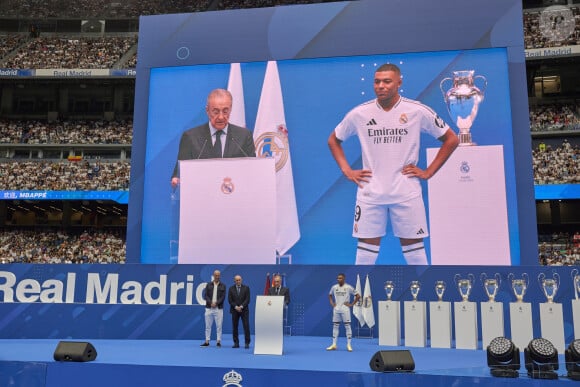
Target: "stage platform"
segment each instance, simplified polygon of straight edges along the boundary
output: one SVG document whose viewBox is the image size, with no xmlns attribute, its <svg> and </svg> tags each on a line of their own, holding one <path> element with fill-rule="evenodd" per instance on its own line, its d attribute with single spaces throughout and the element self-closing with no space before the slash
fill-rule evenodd
<svg viewBox="0 0 580 387">
<path fill-rule="evenodd" d="M 247 387 L 266 386 L 286 387 L 295 386 L 339 386 L 360 387 L 391 386 L 395 383 L 402 383 L 406 386 L 469 386 L 534 385 L 547 382 L 528 378 L 522 362 L 519 379 L 504 379 L 490 377 L 485 351 L 448 349 L 392 347 L 378 347 L 378 339 L 353 339 L 353 352 L 347 352 L 345 338 L 339 340 L 338 351 L 325 351 L 331 341 L 330 337 L 286 336 L 284 342 L 284 355 L 253 355 L 253 345 L 248 349 L 233 349 L 230 336 L 225 335 L 222 348 L 217 348 L 214 341 L 209 348 L 200 348 L 201 341 L 181 340 L 74 340 L 91 342 L 99 354 L 94 362 L 57 362 L 53 360 L 53 353 L 60 340 L 46 339 L 0 340 L 0 386 L 68 387 L 189 386 L 243 386 Z M 370 370 L 369 361 L 378 350 L 409 349 L 416 365 L 414 373 L 380 373 Z M 560 355 L 560 379 L 549 383 L 568 383 L 563 357 Z M 241 380 L 224 378 L 231 370 L 240 376 Z"/>
</svg>

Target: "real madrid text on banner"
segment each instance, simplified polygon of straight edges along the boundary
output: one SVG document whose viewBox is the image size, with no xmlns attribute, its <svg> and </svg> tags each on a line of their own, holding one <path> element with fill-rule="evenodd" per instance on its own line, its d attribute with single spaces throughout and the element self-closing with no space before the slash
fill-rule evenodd
<svg viewBox="0 0 580 387">
<path fill-rule="evenodd" d="M 299 239 L 300 235 L 292 170 L 288 137 L 288 132 L 286 125 L 282 93 L 276 61 L 268 61 L 257 114 L 256 122 L 253 134 L 256 150 L 258 157 L 274 157 L 276 161 L 276 194 L 277 204 L 276 251 L 281 255 L 286 253 Z"/>
</svg>

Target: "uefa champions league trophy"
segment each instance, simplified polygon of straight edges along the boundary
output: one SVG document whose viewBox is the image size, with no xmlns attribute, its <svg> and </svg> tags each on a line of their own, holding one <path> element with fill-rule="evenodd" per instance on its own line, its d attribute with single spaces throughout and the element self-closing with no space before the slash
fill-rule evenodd
<svg viewBox="0 0 580 387">
<path fill-rule="evenodd" d="M 480 278 L 488 298 L 488 302 L 481 302 L 480 306 L 480 310 L 482 329 L 482 347 L 485 348 L 489 345 L 494 338 L 506 336 L 504 334 L 503 302 L 496 302 L 495 299 L 501 284 L 501 276 L 499 273 L 495 273 L 492 277 L 488 277 L 486 273 L 481 273 Z"/>
<path fill-rule="evenodd" d="M 384 288 L 387 300 L 378 302 L 379 312 L 379 345 L 398 346 L 401 344 L 401 319 L 400 302 L 392 300 L 395 287 L 394 281 L 388 280 L 384 284 Z"/>
<path fill-rule="evenodd" d="M 574 268 L 571 272 L 571 277 L 572 277 L 575 295 L 575 299 L 577 300 L 579 299 L 580 287 L 580 275 L 578 269 Z"/>
<path fill-rule="evenodd" d="M 553 278 L 546 278 L 546 276 L 543 272 L 538 275 L 538 280 L 541 287 L 546 297 L 548 303 L 552 303 L 555 297 L 559 287 L 560 282 L 560 278 L 558 273 L 553 273 Z"/>
<path fill-rule="evenodd" d="M 573 282 L 575 297 L 576 298 L 571 301 L 572 305 L 573 319 L 574 333 L 574 337 L 580 337 L 580 300 L 579 296 L 580 292 L 580 275 L 578 269 L 574 268 L 571 272 L 571 275 Z"/>
<path fill-rule="evenodd" d="M 409 287 L 412 297 L 412 301 L 404 301 L 404 322 L 405 342 L 405 346 L 418 347 L 425 347 L 427 342 L 427 323 L 426 319 L 427 315 L 425 301 L 418 301 L 418 295 L 421 289 L 421 283 L 416 280 L 410 283 Z"/>
<path fill-rule="evenodd" d="M 522 273 L 521 278 L 515 278 L 514 273 L 509 273 L 508 278 L 511 284 L 511 288 L 516 299 L 516 302 L 510 302 L 509 306 L 510 310 L 510 325 L 512 341 L 519 348 L 525 348 L 533 338 L 532 313 L 531 308 L 531 304 L 523 301 L 525 295 L 529 284 L 529 277 L 527 273 Z"/>
<path fill-rule="evenodd" d="M 508 278 L 511 282 L 512 290 L 515 296 L 518 303 L 522 303 L 524 297 L 526 293 L 529 282 L 529 278 L 527 273 L 523 273 L 521 279 L 515 279 L 515 275 L 511 272 L 508 276 Z"/>
<path fill-rule="evenodd" d="M 434 290 L 437 296 L 438 300 L 429 302 L 429 306 L 430 312 L 429 316 L 430 320 L 430 329 L 431 347 L 436 348 L 451 348 L 452 336 L 452 322 L 451 303 L 449 302 L 443 301 L 443 296 L 446 289 L 446 281 L 439 280 L 435 282 Z"/>
<path fill-rule="evenodd" d="M 501 283 L 501 277 L 499 273 L 495 273 L 494 278 L 488 278 L 486 273 L 481 273 L 480 278 L 482 283 L 485 291 L 489 299 L 489 302 L 494 302 Z"/>
<path fill-rule="evenodd" d="M 387 301 L 392 301 L 392 296 L 394 289 L 394 282 L 392 281 L 386 281 L 384 285 L 385 292 L 387 297 Z"/>
<path fill-rule="evenodd" d="M 410 284 L 410 291 L 413 298 L 413 301 L 417 301 L 417 299 L 419 292 L 421 288 L 421 285 L 419 281 L 412 281 Z"/>
<path fill-rule="evenodd" d="M 463 302 L 468 302 L 469 297 L 473 284 L 475 280 L 475 276 L 472 274 L 468 274 L 467 278 L 462 279 L 459 273 L 454 276 L 455 282 L 457 286 Z"/>
<path fill-rule="evenodd" d="M 438 301 L 441 302 L 443 301 L 443 295 L 445 291 L 446 287 L 446 283 L 443 281 L 436 281 L 435 286 L 435 292 L 438 298 Z"/>
<path fill-rule="evenodd" d="M 455 330 L 455 338 L 456 348 L 461 349 L 477 349 L 478 343 L 477 312 L 475 302 L 470 302 L 469 297 L 475 280 L 475 276 L 469 272 L 466 278 L 461 278 L 461 274 L 457 274 L 453 277 L 462 300 L 459 302 L 454 302 Z"/>
<path fill-rule="evenodd" d="M 550 341 L 558 351 L 565 351 L 565 339 L 564 330 L 563 311 L 562 304 L 553 302 L 560 285 L 560 277 L 558 273 L 554 271 L 550 279 L 544 273 L 540 273 L 537 278 L 541 288 L 546 298 L 547 302 L 539 304 L 540 314 L 541 337 Z"/>
<path fill-rule="evenodd" d="M 474 76 L 474 70 L 464 70 L 460 71 L 454 71 L 452 78 L 448 77 L 443 79 L 440 83 L 440 87 L 451 118 L 459 129 L 459 146 L 476 145 L 472 141 L 471 128 L 478 112 L 479 105 L 483 102 L 485 90 L 487 86 L 487 81 L 485 77 L 481 75 Z M 473 83 L 480 78 L 483 82 L 483 87 L 480 89 Z M 452 87 L 446 91 L 444 89 L 444 84 L 448 81 L 452 81 Z"/>
</svg>

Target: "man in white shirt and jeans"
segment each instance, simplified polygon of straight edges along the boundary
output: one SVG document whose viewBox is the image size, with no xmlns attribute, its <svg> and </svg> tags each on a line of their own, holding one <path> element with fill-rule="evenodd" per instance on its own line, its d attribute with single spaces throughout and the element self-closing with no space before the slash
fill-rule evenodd
<svg viewBox="0 0 580 387">
<path fill-rule="evenodd" d="M 205 319 L 205 342 L 201 344 L 201 347 L 207 347 L 210 345 L 210 341 L 212 324 L 215 322 L 216 328 L 216 346 L 221 347 L 223 316 L 223 304 L 225 299 L 226 287 L 220 280 L 221 274 L 219 270 L 215 270 L 213 274 L 213 280 L 206 285 L 204 298 L 206 302 Z"/>
</svg>

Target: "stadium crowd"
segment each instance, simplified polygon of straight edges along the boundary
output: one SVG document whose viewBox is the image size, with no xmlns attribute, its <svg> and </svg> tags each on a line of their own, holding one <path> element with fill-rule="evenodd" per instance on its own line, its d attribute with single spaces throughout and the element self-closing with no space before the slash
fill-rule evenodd
<svg viewBox="0 0 580 387">
<path fill-rule="evenodd" d="M 539 244 L 538 248 L 539 252 L 539 261 L 541 265 L 553 265 L 557 266 L 580 265 L 580 231 L 576 231 L 573 235 L 567 232 L 556 232 L 551 235 L 539 235 Z"/>
<path fill-rule="evenodd" d="M 63 230 L 55 231 L 47 228 L 46 230 L 6 230 L 0 231 L 0 263 L 125 263 L 126 251 L 125 236 L 120 232 L 93 230 L 86 230 L 79 234 Z"/>
<path fill-rule="evenodd" d="M 534 184 L 580 184 L 580 148 L 577 146 L 573 146 L 565 139 L 561 146 L 554 149 L 549 145 L 541 143 L 532 151 L 533 159 Z"/>
<path fill-rule="evenodd" d="M 551 104 L 549 105 L 530 106 L 530 126 L 532 132 L 551 131 L 562 131 L 567 130 L 571 131 L 580 130 L 580 106 L 577 104 Z"/>
<path fill-rule="evenodd" d="M 104 190 L 108 191 L 119 190 L 125 191 L 129 189 L 130 165 L 128 161 L 107 162 L 99 161 L 85 161 L 76 162 L 66 161 L 6 161 L 0 162 L 0 190 L 56 190 L 79 191 L 86 190 L 95 191 Z"/>
<path fill-rule="evenodd" d="M 30 40 L 21 46 L 3 62 L 3 66 L 8 68 L 21 69 L 71 68 L 78 69 L 112 68 L 130 48 L 137 43 L 137 37 L 124 37 L 112 36 L 96 38 L 90 38 L 75 36 L 68 37 L 62 36 L 43 36 Z"/>
<path fill-rule="evenodd" d="M 25 35 L 13 34 L 0 34 L 0 58 L 3 58 L 7 54 L 14 50 L 20 45 L 25 42 L 26 38 Z"/>
<path fill-rule="evenodd" d="M 28 121 L 20 120 L 0 120 L 0 144 L 131 144 L 133 127 L 131 120 L 109 121 L 98 120 L 94 121 L 86 121 L 82 120 L 72 121 L 49 122 L 32 120 Z"/>
<path fill-rule="evenodd" d="M 7 17 L 25 16 L 29 18 L 91 18 L 96 17 L 123 18 L 130 17 L 135 18 L 141 15 L 148 15 L 174 13 L 194 12 L 206 10 L 213 0 L 126 0 L 122 1 L 114 0 L 77 0 L 73 2 L 62 0 L 47 0 L 43 1 L 33 0 L 1 0 L 0 5 L 0 13 Z"/>
<path fill-rule="evenodd" d="M 524 11 L 523 15 L 524 31 L 524 44 L 526 49 L 557 47 L 580 44 L 580 11 L 578 7 L 569 7 L 575 20 L 575 28 L 570 35 L 566 29 L 558 28 L 551 28 L 549 34 L 543 33 L 541 27 L 541 23 L 542 11 L 532 10 L 534 11 Z M 559 31 L 563 32 L 561 36 L 557 34 Z"/>
</svg>

